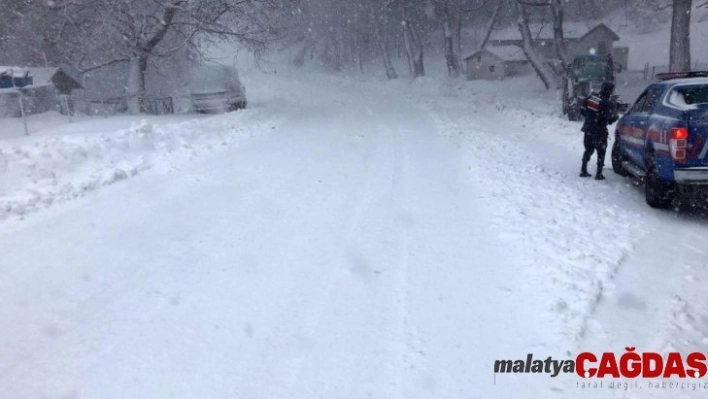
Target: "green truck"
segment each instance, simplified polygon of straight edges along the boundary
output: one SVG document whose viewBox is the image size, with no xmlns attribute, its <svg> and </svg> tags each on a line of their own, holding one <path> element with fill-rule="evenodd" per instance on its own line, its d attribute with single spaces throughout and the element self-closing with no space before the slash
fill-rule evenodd
<svg viewBox="0 0 708 399">
<path fill-rule="evenodd" d="M 604 82 L 615 82 L 615 67 L 611 57 L 607 56 L 592 54 L 586 55 L 579 55 L 574 58 L 572 64 L 568 65 L 563 81 L 562 88 L 562 108 L 563 114 L 567 116 L 570 121 L 582 121 L 581 109 L 583 105 L 583 100 L 589 96 L 592 92 L 598 92 Z M 615 95 L 613 101 L 617 112 L 621 112 L 627 106 L 619 101 L 619 96 Z"/>
</svg>

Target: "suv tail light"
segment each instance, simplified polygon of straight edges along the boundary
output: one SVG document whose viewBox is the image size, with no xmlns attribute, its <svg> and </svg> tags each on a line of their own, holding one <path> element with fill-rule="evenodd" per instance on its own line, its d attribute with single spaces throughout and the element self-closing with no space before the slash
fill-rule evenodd
<svg viewBox="0 0 708 399">
<path fill-rule="evenodd" d="M 672 158 L 676 162 L 685 162 L 686 160 L 687 147 L 688 137 L 688 129 L 684 127 L 680 128 L 673 128 L 669 145 Z"/>
</svg>

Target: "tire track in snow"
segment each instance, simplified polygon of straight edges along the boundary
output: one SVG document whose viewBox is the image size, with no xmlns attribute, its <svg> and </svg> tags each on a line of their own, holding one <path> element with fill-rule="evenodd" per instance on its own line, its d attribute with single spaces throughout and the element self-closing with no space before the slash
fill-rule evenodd
<svg viewBox="0 0 708 399">
<path fill-rule="evenodd" d="M 398 253 L 399 262 L 396 300 L 398 304 L 398 326 L 397 341 L 390 343 L 397 347 L 397 356 L 399 360 L 396 388 L 397 398 L 406 398 L 405 389 L 407 381 L 407 373 L 414 364 L 412 356 L 417 352 L 413 345 L 414 337 L 408 311 L 409 291 L 409 272 L 410 236 L 409 228 L 410 224 L 407 207 L 410 194 L 409 184 L 410 180 L 410 159 L 408 154 L 410 150 L 406 144 L 403 136 L 410 132 L 406 130 L 400 130 L 395 133 L 396 148 L 397 152 L 392 186 L 394 192 L 398 192 L 397 203 L 393 210 L 396 219 L 399 224 Z"/>
<path fill-rule="evenodd" d="M 400 397 L 402 389 L 403 363 L 407 346 L 404 342 L 407 295 L 407 245 L 405 232 L 401 225 L 403 201 L 407 194 L 407 159 L 400 127 L 358 125 L 353 123 L 354 131 L 331 129 L 333 136 L 342 135 L 349 136 L 348 140 L 362 140 L 364 148 L 345 155 L 337 151 L 335 157 L 345 157 L 342 161 L 359 168 L 361 172 L 356 179 L 347 181 L 347 193 L 335 193 L 347 200 L 340 205 L 342 218 L 334 224 L 345 228 L 335 241 L 339 249 L 320 295 L 308 302 L 316 304 L 308 310 L 303 334 L 323 345 L 328 345 L 333 336 L 347 337 L 354 333 L 376 334 L 370 338 L 371 347 L 361 349 L 359 353 L 335 350 L 327 361 L 338 359 L 338 364 L 332 364 L 328 382 L 316 392 L 328 392 L 328 386 L 346 386 L 362 376 L 352 375 L 351 364 L 366 361 L 370 370 L 355 370 L 356 375 L 378 374 L 385 383 L 378 387 L 371 387 L 371 395 L 385 397 Z M 307 354 L 302 353 L 287 366 L 288 374 L 276 397 L 297 397 L 322 370 L 322 353 L 315 352 Z M 361 117 L 359 105 L 340 111 L 327 112 L 328 118 L 339 119 L 338 126 Z M 361 304 L 349 303 L 357 292 L 366 293 L 369 307 L 360 308 Z M 360 99 L 354 95 L 339 102 L 356 104 Z M 372 331 L 360 330 L 371 322 Z M 357 392 L 367 389 L 365 385 L 356 388 Z M 323 93 L 321 98 L 326 100 L 328 93 Z"/>
<path fill-rule="evenodd" d="M 344 260 L 352 256 L 348 243 L 352 242 L 359 230 L 364 212 L 372 200 L 362 193 L 371 193 L 371 175 L 370 164 L 366 163 L 364 174 L 364 182 L 357 184 L 352 184 L 346 201 L 341 208 L 344 215 L 349 215 L 346 210 L 353 209 L 354 211 L 338 224 L 347 226 L 341 240 L 341 250 L 338 258 Z M 338 282 L 345 276 L 343 267 L 332 267 L 328 273 L 323 294 L 319 298 L 306 323 L 304 332 L 310 339 L 314 339 L 318 336 L 327 311 L 331 311 L 334 295 L 334 290 Z M 303 371 L 312 361 L 302 354 L 290 366 L 290 374 L 285 385 L 280 391 L 279 397 L 294 398 L 298 397 L 302 394 L 295 388 Z"/>
</svg>

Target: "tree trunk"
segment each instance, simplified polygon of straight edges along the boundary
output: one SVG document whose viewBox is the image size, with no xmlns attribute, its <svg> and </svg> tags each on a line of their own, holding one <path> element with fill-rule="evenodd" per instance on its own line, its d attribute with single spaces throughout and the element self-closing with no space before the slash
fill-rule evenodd
<svg viewBox="0 0 708 399">
<path fill-rule="evenodd" d="M 424 52 L 422 43 L 418 34 L 414 26 L 408 21 L 404 21 L 403 24 L 405 45 L 408 57 L 410 61 L 411 71 L 413 78 L 425 76 L 424 59 Z"/>
<path fill-rule="evenodd" d="M 484 38 L 483 38 L 479 47 L 479 50 L 483 50 L 488 42 L 490 38 L 500 11 L 503 4 L 504 3 L 499 3 L 495 9 L 490 22 L 488 29 L 486 30 Z"/>
<path fill-rule="evenodd" d="M 137 114 L 144 111 L 142 102 L 146 91 L 146 73 L 148 65 L 148 59 L 156 47 L 165 37 L 173 22 L 174 17 L 178 11 L 177 4 L 167 6 L 164 10 L 163 17 L 161 21 L 161 28 L 151 37 L 144 41 L 138 41 L 135 51 L 138 53 L 131 56 L 130 61 L 127 96 L 128 110 L 131 114 Z"/>
<path fill-rule="evenodd" d="M 690 24 L 691 18 L 692 0 L 673 0 L 673 13 L 671 29 L 670 58 L 670 71 L 675 72 L 679 72 L 690 71 L 691 67 L 690 44 Z"/>
<path fill-rule="evenodd" d="M 128 88 L 127 92 L 128 112 L 131 114 L 136 114 L 144 112 L 143 100 L 146 92 L 146 75 L 148 64 L 148 54 L 143 53 L 136 56 L 131 57 L 128 78 Z"/>
<path fill-rule="evenodd" d="M 353 37 L 354 43 L 354 51 L 356 59 L 356 63 L 359 71 L 362 75 L 364 73 L 363 60 L 363 55 L 361 49 L 361 45 L 360 41 L 359 34 L 358 32 L 355 32 Z"/>
<path fill-rule="evenodd" d="M 140 105 L 138 99 L 140 95 L 140 62 L 138 56 L 131 56 L 129 63 L 129 68 L 127 86 L 127 100 L 128 112 L 135 115 L 140 113 Z"/>
<path fill-rule="evenodd" d="M 560 61 L 564 71 L 565 71 L 565 66 L 568 61 L 568 54 L 565 42 L 563 26 L 564 18 L 564 11 L 563 6 L 564 0 L 551 0 L 551 7 L 553 15 L 553 28 L 554 42 L 557 56 Z"/>
<path fill-rule="evenodd" d="M 388 47 L 386 44 L 381 31 L 379 27 L 376 33 L 376 37 L 375 39 L 382 53 L 382 57 L 386 72 L 386 75 L 389 80 L 397 79 L 398 76 L 394 67 L 392 63 Z"/>
<path fill-rule="evenodd" d="M 453 17 L 453 38 L 455 58 L 458 66 L 458 73 L 461 72 L 462 58 L 463 60 L 462 49 L 462 8 L 460 4 L 458 4 L 458 8 Z"/>
<path fill-rule="evenodd" d="M 445 6 L 443 14 L 444 51 L 449 77 L 458 77 L 460 73 L 459 64 L 455 52 L 452 17 L 450 12 L 449 7 Z"/>
<path fill-rule="evenodd" d="M 528 18 L 524 6 L 517 0 L 514 1 L 516 7 L 517 15 L 517 23 L 523 39 L 523 52 L 537 74 L 546 88 L 546 89 L 555 88 L 557 85 L 554 74 L 548 70 L 541 57 L 536 52 L 533 46 L 532 37 L 528 23 Z"/>
<path fill-rule="evenodd" d="M 330 39 L 330 63 L 331 63 L 330 67 L 336 72 L 340 72 L 344 69 L 343 66 L 341 50 L 340 36 L 336 30 L 333 30 Z"/>
<path fill-rule="evenodd" d="M 294 57 L 292 62 L 294 66 L 298 67 L 302 67 L 304 65 L 307 53 L 309 49 L 313 46 L 313 42 L 309 39 L 305 39 L 302 46 L 296 53 Z"/>
<path fill-rule="evenodd" d="M 139 71 L 139 93 L 140 97 L 144 96 L 146 92 L 146 75 L 148 64 L 148 54 L 142 54 L 138 57 Z"/>
</svg>

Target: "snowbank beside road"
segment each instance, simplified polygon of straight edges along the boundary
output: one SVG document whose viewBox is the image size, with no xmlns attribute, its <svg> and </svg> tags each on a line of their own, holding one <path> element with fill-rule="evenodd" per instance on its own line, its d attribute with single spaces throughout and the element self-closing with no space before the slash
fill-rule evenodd
<svg viewBox="0 0 708 399">
<path fill-rule="evenodd" d="M 21 216 L 53 204 L 81 196 L 100 187 L 120 181 L 155 167 L 169 167 L 173 161 L 192 157 L 202 152 L 225 146 L 262 133 L 275 127 L 278 119 L 272 109 L 265 107 L 173 124 L 159 124 L 159 119 L 151 118 L 153 122 L 137 119 L 131 128 L 92 134 L 50 135 L 20 140 L 0 141 L 0 221 L 12 216 Z M 105 119 L 106 126 L 111 126 L 111 119 Z"/>
</svg>

